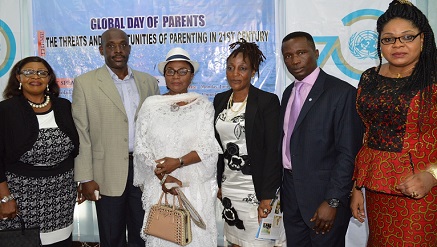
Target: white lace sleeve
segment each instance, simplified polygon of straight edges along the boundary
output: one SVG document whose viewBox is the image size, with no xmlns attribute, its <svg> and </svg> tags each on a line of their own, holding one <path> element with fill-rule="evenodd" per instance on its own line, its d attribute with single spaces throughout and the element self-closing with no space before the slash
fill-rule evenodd
<svg viewBox="0 0 437 247">
<path fill-rule="evenodd" d="M 209 180 L 216 177 L 216 171 L 218 155 L 221 151 L 221 148 L 216 139 L 214 133 L 214 127 L 213 123 L 214 113 L 214 109 L 212 103 L 205 99 L 205 106 L 202 113 L 199 114 L 198 123 L 197 121 L 199 133 L 197 135 L 198 137 L 195 142 L 193 146 L 200 158 L 204 166 L 196 166 L 197 174 L 199 174 L 198 178 Z"/>
<path fill-rule="evenodd" d="M 150 130 L 147 128 L 150 126 L 151 116 L 149 109 L 149 105 L 146 100 L 138 113 L 138 117 L 136 123 L 135 139 L 134 152 L 134 180 L 133 182 L 134 186 L 138 186 L 142 187 L 146 181 L 151 181 L 154 175 L 153 171 L 155 167 L 155 157 L 150 149 L 151 145 L 148 142 L 149 139 L 146 136 Z"/>
</svg>

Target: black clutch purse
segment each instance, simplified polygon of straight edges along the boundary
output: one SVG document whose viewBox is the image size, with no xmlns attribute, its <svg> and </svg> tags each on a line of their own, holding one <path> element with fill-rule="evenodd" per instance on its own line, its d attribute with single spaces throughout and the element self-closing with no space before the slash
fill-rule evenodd
<svg viewBox="0 0 437 247">
<path fill-rule="evenodd" d="M 21 224 L 21 229 L 8 229 L 0 231 L 0 243 L 2 246 L 15 247 L 40 247 L 41 245 L 40 235 L 40 231 L 39 227 L 26 228 L 25 223 L 21 216 L 17 215 L 19 217 Z"/>
</svg>

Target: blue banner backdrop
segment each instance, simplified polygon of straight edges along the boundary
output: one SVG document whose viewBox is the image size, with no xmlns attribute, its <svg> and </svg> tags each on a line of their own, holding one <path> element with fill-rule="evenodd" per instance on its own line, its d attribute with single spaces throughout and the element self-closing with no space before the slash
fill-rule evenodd
<svg viewBox="0 0 437 247">
<path fill-rule="evenodd" d="M 255 77 L 253 84 L 257 87 L 275 93 L 276 64 L 275 51 L 275 1 L 267 0 L 254 0 L 249 4 L 243 0 L 210 1 L 206 0 L 193 2 L 185 0 L 171 1 L 134 1 L 120 0 L 116 1 L 82 0 L 68 1 L 46 0 L 33 0 L 34 42 L 38 55 L 42 56 L 53 66 L 59 80 L 62 96 L 71 100 L 73 78 L 103 65 L 104 61 L 98 50 L 101 34 L 110 27 L 117 27 L 122 29 L 129 35 L 132 48 L 129 64 L 132 68 L 149 73 L 157 78 L 162 92 L 166 92 L 164 79 L 158 71 L 157 64 L 164 59 L 168 51 L 174 47 L 181 47 L 187 50 L 193 59 L 200 63 L 200 69 L 194 78 L 190 90 L 201 93 L 212 99 L 215 94 L 229 88 L 225 76 L 226 59 L 229 53 L 229 45 L 241 38 L 257 43 L 267 58 L 260 71 L 260 78 Z"/>
</svg>

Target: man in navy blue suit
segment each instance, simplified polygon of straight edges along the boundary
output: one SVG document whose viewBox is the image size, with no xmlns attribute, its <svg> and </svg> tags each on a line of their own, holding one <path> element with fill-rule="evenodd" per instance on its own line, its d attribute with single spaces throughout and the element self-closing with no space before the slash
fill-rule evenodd
<svg viewBox="0 0 437 247">
<path fill-rule="evenodd" d="M 304 32 L 293 32 L 284 38 L 282 44 L 282 53 L 285 65 L 290 73 L 295 77 L 295 81 L 284 91 L 281 107 L 282 134 L 281 145 L 281 150 L 284 172 L 281 193 L 281 205 L 284 215 L 284 222 L 288 246 L 304 247 L 309 246 L 327 246 L 338 247 L 345 246 L 345 235 L 351 215 L 349 204 L 349 194 L 353 185 L 352 180 L 355 157 L 362 143 L 363 127 L 355 107 L 356 89 L 348 83 L 326 73 L 316 65 L 319 54 L 311 35 Z"/>
</svg>

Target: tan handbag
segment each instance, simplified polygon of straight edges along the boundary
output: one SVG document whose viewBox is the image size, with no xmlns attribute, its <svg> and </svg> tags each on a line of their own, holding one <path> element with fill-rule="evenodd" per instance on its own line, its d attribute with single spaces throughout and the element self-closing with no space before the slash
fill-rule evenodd
<svg viewBox="0 0 437 247">
<path fill-rule="evenodd" d="M 144 231 L 146 234 L 150 235 L 184 246 L 188 244 L 192 241 L 191 224 L 189 211 L 183 208 L 181 204 L 181 200 L 179 195 L 177 196 L 179 203 L 179 207 L 176 207 L 176 196 L 173 196 L 173 205 L 168 205 L 167 195 L 163 192 L 160 197 L 158 203 L 152 206 L 149 213 Z M 165 202 L 166 203 L 162 204 L 162 199 L 165 194 Z"/>
</svg>

